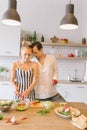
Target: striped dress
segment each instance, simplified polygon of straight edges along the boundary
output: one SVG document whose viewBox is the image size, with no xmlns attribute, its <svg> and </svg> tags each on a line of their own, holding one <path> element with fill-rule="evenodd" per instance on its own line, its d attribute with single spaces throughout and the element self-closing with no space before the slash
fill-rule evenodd
<svg viewBox="0 0 87 130">
<path fill-rule="evenodd" d="M 33 79 L 33 69 L 32 68 L 28 70 L 23 70 L 19 68 L 17 68 L 16 71 L 16 82 L 19 86 L 19 92 L 22 92 L 29 88 L 29 87 L 32 83 Z M 35 98 L 34 94 L 34 90 L 32 90 L 30 94 L 25 97 L 26 98 L 30 99 L 31 101 L 34 100 L 34 96 Z M 16 100 L 17 99 L 20 97 L 16 96 Z"/>
</svg>

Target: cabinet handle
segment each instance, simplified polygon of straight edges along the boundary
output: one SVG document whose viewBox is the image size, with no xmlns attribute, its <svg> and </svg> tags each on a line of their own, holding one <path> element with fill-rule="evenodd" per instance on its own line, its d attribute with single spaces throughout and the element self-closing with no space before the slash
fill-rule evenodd
<svg viewBox="0 0 87 130">
<path fill-rule="evenodd" d="M 13 52 L 3 52 L 9 54 Z"/>
<path fill-rule="evenodd" d="M 81 86 L 77 86 L 77 88 L 86 88 L 82 86 Z"/>
<path fill-rule="evenodd" d="M 65 92 L 65 98 L 68 98 L 69 96 L 68 92 L 66 90 Z"/>
<path fill-rule="evenodd" d="M 1 83 L 0 85 L 10 85 L 7 83 Z"/>
</svg>

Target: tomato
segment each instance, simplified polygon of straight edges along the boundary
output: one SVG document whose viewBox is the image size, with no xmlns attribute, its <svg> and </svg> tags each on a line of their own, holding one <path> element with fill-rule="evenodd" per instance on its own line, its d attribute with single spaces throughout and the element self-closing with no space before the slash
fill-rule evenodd
<svg viewBox="0 0 87 130">
<path fill-rule="evenodd" d="M 34 105 L 36 105 L 38 103 L 35 101 L 31 103 Z"/>
<path fill-rule="evenodd" d="M 68 57 L 74 57 L 74 54 L 70 53 L 69 55 L 68 53 Z"/>
<path fill-rule="evenodd" d="M 55 79 L 53 79 L 52 82 L 53 85 L 55 85 L 59 82 Z"/>
<path fill-rule="evenodd" d="M 18 106 L 24 106 L 27 105 L 23 102 L 20 102 L 19 101 Z"/>
</svg>

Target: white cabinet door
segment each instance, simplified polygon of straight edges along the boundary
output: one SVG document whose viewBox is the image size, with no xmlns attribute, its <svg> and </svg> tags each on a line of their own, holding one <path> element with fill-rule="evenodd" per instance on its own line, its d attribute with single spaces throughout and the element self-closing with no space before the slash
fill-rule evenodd
<svg viewBox="0 0 87 130">
<path fill-rule="evenodd" d="M 84 84 L 80 85 L 82 84 L 60 84 L 56 87 L 57 89 L 57 90 L 63 97 L 66 101 L 71 102 L 82 102 L 87 103 L 87 85 L 82 85 Z"/>
<path fill-rule="evenodd" d="M 59 94 L 66 100 L 67 94 L 66 92 L 67 88 L 65 84 L 59 84 L 56 88 Z"/>
<path fill-rule="evenodd" d="M 68 85 L 68 91 L 67 89 L 69 96 L 68 94 L 67 100 L 71 102 L 85 102 L 87 99 L 87 86 L 85 85 L 77 84 L 79 85 L 75 84 L 73 85 Z"/>
<path fill-rule="evenodd" d="M 14 99 L 14 89 L 12 85 L 8 82 L 1 82 L 0 85 L 0 99 Z"/>
<path fill-rule="evenodd" d="M 20 52 L 20 28 L 18 27 L 14 27 L 8 26 L 10 27 L 6 26 L 0 26 L 0 31 L 1 29 L 0 36 L 0 56 L 19 56 Z"/>
</svg>

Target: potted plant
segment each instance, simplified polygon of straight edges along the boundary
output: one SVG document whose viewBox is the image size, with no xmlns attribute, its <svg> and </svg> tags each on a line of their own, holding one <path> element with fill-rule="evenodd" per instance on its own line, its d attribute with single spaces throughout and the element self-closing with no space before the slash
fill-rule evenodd
<svg viewBox="0 0 87 130">
<path fill-rule="evenodd" d="M 86 44 L 86 38 L 84 36 L 82 39 L 82 44 Z"/>
</svg>

